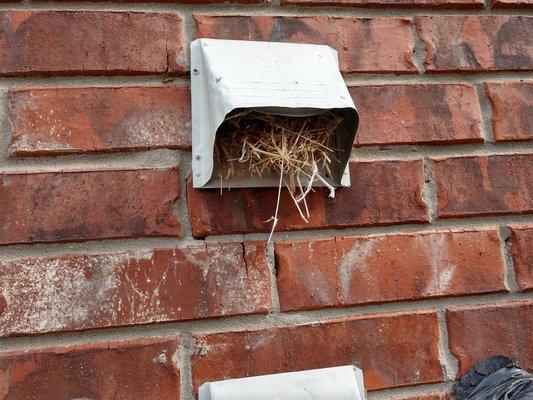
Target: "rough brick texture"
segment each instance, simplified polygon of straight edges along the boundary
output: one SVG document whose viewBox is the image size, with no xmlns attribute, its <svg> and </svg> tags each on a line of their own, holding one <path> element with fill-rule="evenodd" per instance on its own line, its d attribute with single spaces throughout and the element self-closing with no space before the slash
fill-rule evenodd
<svg viewBox="0 0 533 400">
<path fill-rule="evenodd" d="M 273 328 L 263 330 L 194 335 L 198 344 L 193 359 L 193 380 L 196 389 L 202 382 L 230 378 L 350 364 L 355 364 L 362 368 L 365 374 L 365 386 L 371 390 L 399 386 L 441 381 L 443 377 L 438 358 L 438 326 L 436 314 L 431 312 L 418 312 L 418 313 L 399 315 L 382 315 L 334 321 L 319 324 Z"/>
<path fill-rule="evenodd" d="M 484 5 L 482 0 L 391 0 L 309 0 L 281 0 L 281 4 L 292 5 L 315 6 L 342 6 L 365 7 L 408 7 L 419 6 L 431 8 L 480 8 Z"/>
<path fill-rule="evenodd" d="M 428 72 L 460 71 L 493 71 L 502 70 L 513 71 L 533 69 L 533 40 L 529 32 L 533 31 L 533 18 L 518 16 L 422 16 L 414 18 L 419 34 L 425 43 L 426 53 L 425 65 Z"/>
<path fill-rule="evenodd" d="M 271 310 L 270 277 L 264 254 L 264 244 L 248 242 L 244 244 L 236 243 L 196 245 L 180 249 L 160 249 L 149 251 L 41 259 L 25 259 L 0 262 L 0 290 L 6 305 L 0 315 L 0 335 L 39 333 L 60 330 L 75 330 L 100 327 L 116 326 L 266 312 Z"/>
<path fill-rule="evenodd" d="M 420 160 L 413 161 L 355 162 L 350 164 L 351 187 L 337 189 L 335 199 L 328 198 L 325 190 L 319 189 L 309 195 L 307 201 L 311 216 L 309 223 L 305 223 L 298 214 L 289 195 L 284 191 L 279 212 L 280 219 L 277 230 L 295 230 L 388 224 L 389 223 L 426 222 L 429 218 L 427 208 L 422 198 L 423 168 Z M 187 194 L 190 219 L 195 237 L 204 237 L 210 235 L 251 232 L 266 232 L 270 230 L 270 223 L 265 223 L 273 214 L 276 208 L 277 188 L 233 190 L 225 191 L 221 195 L 219 189 L 193 189 L 189 179 Z"/>
<path fill-rule="evenodd" d="M 433 161 L 433 172 L 437 187 L 438 195 L 438 216 L 446 218 L 476 215 L 507 214 L 519 214 L 533 211 L 533 154 L 526 154 L 522 155 L 512 155 L 484 156 L 457 158 L 450 158 Z"/>
<path fill-rule="evenodd" d="M 189 88 L 185 86 L 166 87 L 82 88 L 67 88 L 16 90 L 9 94 L 9 114 L 13 129 L 10 150 L 14 155 L 23 156 L 49 155 L 88 152 L 128 151 L 162 147 L 183 149 L 190 147 L 190 101 Z M 381 85 L 377 86 L 356 86 L 349 88 L 362 118 L 357 137 L 357 145 L 377 145 L 422 143 L 437 144 L 476 142 L 482 141 L 480 130 L 481 120 L 477 96 L 473 87 L 468 85 Z"/>
<path fill-rule="evenodd" d="M 498 291 L 505 291 L 504 276 L 504 265 L 499 237 L 496 230 L 437 233 L 359 237 L 344 237 L 287 241 L 276 243 L 277 273 L 281 309 L 286 310 L 296 310 L 344 306 L 402 300 L 410 300 L 446 296 L 455 296 Z"/>
<path fill-rule="evenodd" d="M 491 5 L 496 8 L 515 8 L 530 7 L 533 5 L 533 1 L 531 0 L 492 0 Z"/>
<path fill-rule="evenodd" d="M 9 96 L 9 115 L 13 129 L 10 150 L 13 154 L 33 156 L 101 151 L 136 150 L 165 147 L 170 148 L 188 148 L 190 144 L 190 92 L 188 86 L 173 86 L 169 87 L 138 87 L 106 88 L 102 87 L 37 89 L 12 91 Z"/>
<path fill-rule="evenodd" d="M 352 364 L 362 367 L 370 396 L 409 400 L 450 400 L 455 358 L 459 359 L 459 375 L 488 355 L 504 354 L 533 370 L 531 296 L 533 288 L 533 79 L 532 0 L 148 0 L 102 1 L 42 0 L 0 2 L 0 104 L 0 400 L 125 400 L 192 399 L 203 381 Z M 360 115 L 359 131 L 350 154 L 351 187 L 337 189 L 334 200 L 319 186 L 308 194 L 309 223 L 303 221 L 285 189 L 282 193 L 274 244 L 265 244 L 276 208 L 278 188 L 192 189 L 191 150 L 190 42 L 194 37 L 322 44 L 336 49 L 340 69 Z M 284 59 L 275 63 L 283 77 Z"/>
<path fill-rule="evenodd" d="M 173 213 L 172 208 L 179 195 L 179 178 L 177 168 L 160 169 L 112 170 L 24 174 L 20 173 L 0 175 L 0 202 L 4 210 L 0 215 L 0 244 L 42 242 L 147 236 L 178 236 L 181 231 L 180 223 Z"/>
<path fill-rule="evenodd" d="M 459 376 L 464 373 L 475 364 L 489 356 L 498 355 L 505 355 L 515 360 L 524 368 L 533 369 L 533 345 L 531 341 L 533 334 L 533 303 L 523 303 L 492 305 L 477 307 L 454 308 L 447 310 L 446 315 L 451 353 L 459 360 Z"/>
<path fill-rule="evenodd" d="M 237 16 L 217 16 L 195 15 L 197 31 L 197 37 L 208 38 L 294 42 L 330 45 L 338 51 L 341 71 L 348 73 L 363 72 L 383 73 L 387 72 L 404 73 L 416 73 L 417 69 L 412 61 L 414 45 L 410 19 L 400 18 L 374 18 L 370 19 L 315 16 L 309 17 Z"/>
<path fill-rule="evenodd" d="M 474 88 L 469 85 L 382 85 L 378 86 L 355 86 L 349 88 L 351 94 L 361 116 L 361 121 L 358 129 L 356 143 L 358 145 L 407 144 L 422 143 L 439 144 L 467 142 L 479 142 L 483 141 L 480 130 L 481 120 L 478 98 Z"/>
<path fill-rule="evenodd" d="M 523 82 L 513 82 L 511 83 L 485 83 L 485 89 L 492 106 L 492 129 L 495 141 L 533 140 L 533 83 Z"/>
<path fill-rule="evenodd" d="M 172 358 L 177 350 L 178 342 L 176 338 L 154 338 L 117 342 L 71 345 L 73 346 L 22 351 L 18 350 L 0 353 L 0 394 L 3 400 L 37 399 L 42 400 L 67 400 L 89 398 L 116 400 L 131 399 L 145 399 L 162 400 L 178 398 L 180 392 L 179 381 L 179 371 Z"/>
<path fill-rule="evenodd" d="M 0 11 L 0 75 L 59 74 L 135 74 L 181 72 L 185 70 L 182 54 L 183 47 L 181 18 L 176 13 L 101 12 L 97 11 L 36 11 L 18 10 L 16 11 Z"/>
<path fill-rule="evenodd" d="M 517 283 L 522 290 L 533 290 L 533 227 L 525 226 L 511 226 L 510 229 L 511 235 L 508 241 L 509 248 L 515 270 Z"/>
</svg>

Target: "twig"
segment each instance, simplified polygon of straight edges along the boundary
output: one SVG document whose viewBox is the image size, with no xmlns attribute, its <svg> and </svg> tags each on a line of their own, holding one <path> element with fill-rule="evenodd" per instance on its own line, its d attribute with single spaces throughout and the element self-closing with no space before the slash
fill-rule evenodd
<svg viewBox="0 0 533 400">
<path fill-rule="evenodd" d="M 277 199 L 275 213 L 273 218 L 273 222 L 270 234 L 268 238 L 267 243 L 270 243 L 272 237 L 276 226 L 278 221 L 278 216 L 279 208 L 281 193 L 282 186 L 283 172 L 281 172 L 280 175 L 278 189 Z"/>
</svg>

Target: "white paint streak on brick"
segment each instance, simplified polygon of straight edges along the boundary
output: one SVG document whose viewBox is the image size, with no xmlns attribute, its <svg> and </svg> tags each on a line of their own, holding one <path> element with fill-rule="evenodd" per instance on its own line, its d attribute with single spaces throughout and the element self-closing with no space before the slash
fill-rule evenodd
<svg viewBox="0 0 533 400">
<path fill-rule="evenodd" d="M 0 281 L 0 291 L 5 298 L 7 305 L 5 312 L 0 317 L 0 335 L 31 331 L 54 331 L 68 326 L 89 327 L 93 319 L 113 320 L 121 310 L 121 301 L 116 290 L 118 286 L 117 273 L 129 261 L 139 259 L 148 259 L 154 255 L 152 251 L 138 252 L 75 258 L 76 265 L 73 265 L 73 259 L 65 258 L 38 260 L 22 260 L 9 262 L 11 266 L 2 266 L 7 270 Z M 95 300 L 87 301 L 87 295 L 92 295 Z M 95 308 L 94 305 L 100 305 L 100 309 Z M 9 306 L 17 303 L 16 307 Z"/>
<path fill-rule="evenodd" d="M 385 238 L 381 237 L 375 237 L 362 240 L 355 240 L 355 241 L 352 247 L 343 257 L 338 266 L 338 274 L 340 282 L 341 300 L 347 302 L 349 302 L 351 298 L 351 283 L 353 272 L 357 270 L 361 271 L 363 276 L 368 280 L 372 279 L 371 273 L 368 269 L 366 262 L 367 258 L 372 255 L 374 247 L 380 243 Z"/>
<path fill-rule="evenodd" d="M 454 276 L 457 266 L 447 262 L 448 258 L 448 238 L 446 234 L 433 234 L 435 235 L 419 236 L 415 237 L 415 241 L 419 242 L 419 247 L 424 251 L 431 270 L 431 274 L 429 282 L 423 292 L 424 295 L 437 295 L 446 292 Z"/>
</svg>

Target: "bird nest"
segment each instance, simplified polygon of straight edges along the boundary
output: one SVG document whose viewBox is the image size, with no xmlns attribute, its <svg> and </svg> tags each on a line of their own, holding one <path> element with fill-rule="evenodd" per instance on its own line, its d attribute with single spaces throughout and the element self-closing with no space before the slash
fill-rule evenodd
<svg viewBox="0 0 533 400">
<path fill-rule="evenodd" d="M 222 182 L 230 178 L 246 174 L 252 176 L 274 175 L 279 177 L 278 194 L 274 216 L 266 222 L 273 221 L 269 241 L 277 224 L 280 197 L 282 186 L 287 189 L 301 217 L 307 222 L 310 216 L 306 201 L 306 197 L 312 189 L 313 183 L 318 182 L 330 189 L 330 196 L 334 198 L 334 189 L 325 177 L 331 176 L 331 164 L 334 157 L 334 135 L 342 121 L 341 117 L 330 110 L 317 116 L 295 117 L 267 114 L 251 110 L 239 110 L 228 115 L 217 131 L 214 151 L 219 167 L 219 177 Z"/>
</svg>

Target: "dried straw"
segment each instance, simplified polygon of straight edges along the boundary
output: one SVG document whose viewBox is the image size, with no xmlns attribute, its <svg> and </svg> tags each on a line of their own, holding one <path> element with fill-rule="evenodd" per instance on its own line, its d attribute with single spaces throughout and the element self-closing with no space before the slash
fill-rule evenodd
<svg viewBox="0 0 533 400">
<path fill-rule="evenodd" d="M 219 174 L 221 181 L 244 173 L 260 177 L 266 174 L 274 174 L 279 175 L 278 195 L 275 213 L 267 222 L 274 221 L 268 241 L 270 241 L 278 220 L 279 203 L 282 185 L 286 187 L 301 217 L 307 222 L 310 216 L 305 198 L 311 190 L 314 182 L 319 181 L 329 188 L 331 197 L 334 197 L 334 189 L 322 175 L 331 175 L 330 167 L 334 150 L 331 145 L 334 134 L 342 120 L 339 116 L 331 112 L 308 117 L 294 117 L 266 114 L 249 110 L 242 110 L 229 115 L 217 131 L 215 147 L 215 155 L 219 164 Z M 302 209 L 300 203 L 304 204 L 305 215 Z"/>
</svg>

